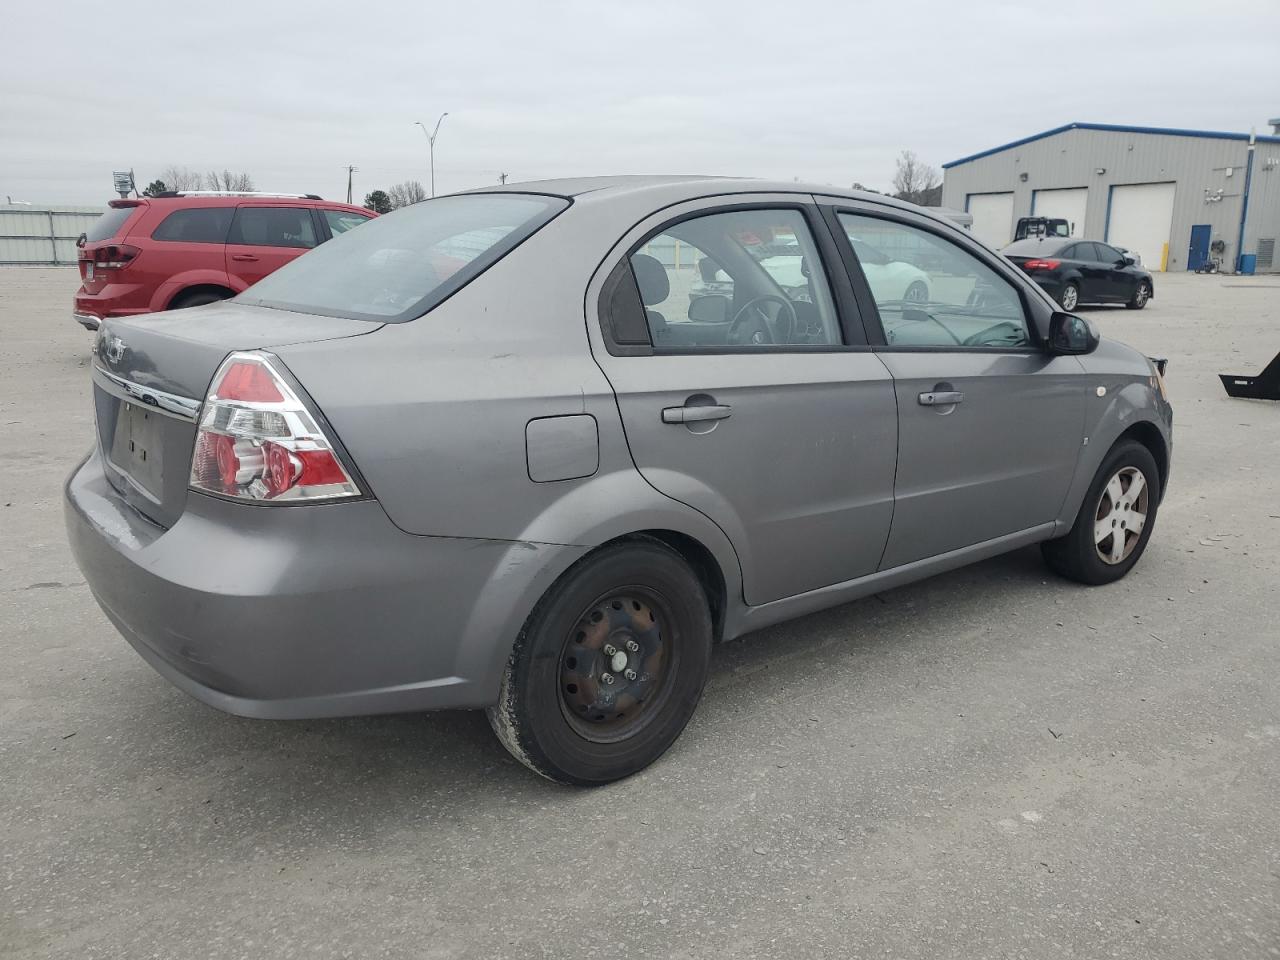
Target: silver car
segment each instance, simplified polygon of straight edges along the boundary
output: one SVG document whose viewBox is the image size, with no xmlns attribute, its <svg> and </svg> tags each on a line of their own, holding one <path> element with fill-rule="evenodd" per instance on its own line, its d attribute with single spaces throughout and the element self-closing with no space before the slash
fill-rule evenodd
<svg viewBox="0 0 1280 960">
<path fill-rule="evenodd" d="M 65 484 L 66 521 L 74 553 L 102 609 L 146 661 L 184 691 L 227 712 L 258 718 L 297 718 L 483 706 L 504 746 L 535 771 L 560 782 L 597 785 L 635 773 L 664 753 L 690 719 L 706 682 L 712 643 L 1037 542 L 1052 569 L 1088 585 L 1122 578 L 1143 554 L 1170 471 L 1171 413 L 1158 364 L 1062 312 L 1019 270 L 950 222 L 883 196 L 736 179 L 649 177 L 550 181 L 441 197 L 380 217 L 308 253 L 230 301 L 183 311 L 103 321 L 92 358 L 97 444 Z M 927 275 L 927 299 L 890 292 L 859 265 L 859 243 Z M 730 279 L 724 316 L 689 317 L 689 292 L 705 259 Z M 780 279 L 753 249 L 781 243 L 803 261 Z"/>
</svg>

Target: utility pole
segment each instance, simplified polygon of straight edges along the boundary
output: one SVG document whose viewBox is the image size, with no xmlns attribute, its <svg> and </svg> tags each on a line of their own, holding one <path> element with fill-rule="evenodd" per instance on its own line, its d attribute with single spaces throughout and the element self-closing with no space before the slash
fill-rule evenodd
<svg viewBox="0 0 1280 960">
<path fill-rule="evenodd" d="M 414 122 L 422 128 L 429 141 L 430 169 L 430 191 L 431 197 L 435 198 L 434 169 L 434 146 L 443 119 L 448 116 L 448 112 L 444 112 L 440 116 L 437 121 L 433 130 L 428 132 L 426 126 L 420 121 Z"/>
<path fill-rule="evenodd" d="M 348 175 L 347 195 L 346 202 L 351 205 L 353 201 L 353 173 L 359 169 L 353 165 L 348 165 L 347 169 Z"/>
<path fill-rule="evenodd" d="M 501 185 L 502 183 L 504 186 L 509 176 L 509 174 L 505 172 L 500 173 L 498 178 Z"/>
</svg>

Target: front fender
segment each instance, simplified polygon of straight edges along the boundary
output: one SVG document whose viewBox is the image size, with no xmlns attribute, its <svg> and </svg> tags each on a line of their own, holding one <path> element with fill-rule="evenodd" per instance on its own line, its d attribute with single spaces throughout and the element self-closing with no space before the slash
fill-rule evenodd
<svg viewBox="0 0 1280 960">
<path fill-rule="evenodd" d="M 1164 445 L 1166 459 L 1171 455 L 1171 420 L 1168 407 L 1161 401 L 1157 390 L 1148 378 L 1139 379 L 1127 374 L 1090 372 L 1085 375 L 1090 391 L 1086 404 L 1084 444 L 1073 480 L 1057 520 L 1058 532 L 1064 534 L 1071 529 L 1088 490 L 1103 460 L 1120 437 L 1140 424 L 1147 424 L 1158 433 Z M 1162 493 L 1168 472 L 1162 479 Z M 1099 389 L 1106 392 L 1098 397 Z"/>
</svg>

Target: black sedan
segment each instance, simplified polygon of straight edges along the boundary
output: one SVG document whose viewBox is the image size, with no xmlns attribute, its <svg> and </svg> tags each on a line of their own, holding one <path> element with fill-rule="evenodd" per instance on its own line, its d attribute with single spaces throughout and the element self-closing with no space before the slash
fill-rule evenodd
<svg viewBox="0 0 1280 960">
<path fill-rule="evenodd" d="M 1151 274 L 1135 264 L 1134 259 L 1101 242 L 1063 238 L 1031 238 L 1009 244 L 1001 253 L 1028 274 L 1068 312 L 1083 304 L 1123 303 L 1129 309 L 1142 309 L 1155 294 Z"/>
</svg>

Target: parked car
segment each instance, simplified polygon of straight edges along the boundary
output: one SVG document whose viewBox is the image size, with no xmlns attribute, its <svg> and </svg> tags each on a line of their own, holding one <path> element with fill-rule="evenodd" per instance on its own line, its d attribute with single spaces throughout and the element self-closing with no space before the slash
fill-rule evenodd
<svg viewBox="0 0 1280 960">
<path fill-rule="evenodd" d="M 1003 249 L 1002 253 L 1030 276 L 1068 312 L 1083 304 L 1123 303 L 1130 309 L 1143 309 L 1154 296 L 1152 275 L 1135 264 L 1133 258 L 1104 243 L 1082 240 L 1041 238 L 1016 241 Z"/>
<path fill-rule="evenodd" d="M 1141 256 L 1137 252 L 1118 245 L 1112 244 L 1111 246 L 1124 257 L 1131 258 L 1135 266 L 1139 267 L 1143 267 Z"/>
<path fill-rule="evenodd" d="M 196 306 L 231 297 L 307 250 L 375 216 L 363 208 L 323 200 L 314 194 L 301 195 L 197 191 L 131 199 L 110 200 L 107 210 L 80 239 L 78 263 L 83 282 L 74 300 L 74 319 L 90 330 L 97 329 L 102 319 Z"/>
<path fill-rule="evenodd" d="M 501 742 L 524 764 L 555 781 L 593 785 L 631 775 L 662 755 L 690 720 L 708 677 L 712 643 L 1037 542 L 1053 570 L 1088 585 L 1121 579 L 1145 551 L 1169 474 L 1172 423 L 1160 364 L 1098 334 L 1088 320 L 1061 312 L 1027 276 L 953 224 L 896 200 L 786 183 L 631 176 L 512 185 L 421 202 L 334 238 L 227 301 L 176 314 L 105 318 L 91 360 L 97 443 L 65 485 L 66 522 L 73 552 L 101 608 L 143 658 L 181 689 L 227 712 L 258 718 L 297 718 L 445 708 L 485 708 Z M 700 321 L 672 285 L 675 269 L 643 251 L 675 240 L 719 264 L 733 282 L 728 322 Z M 946 279 L 924 303 L 877 291 L 860 237 L 873 235 L 944 264 Z M 791 298 L 739 238 L 768 229 L 794 237 L 808 299 Z"/>
</svg>

